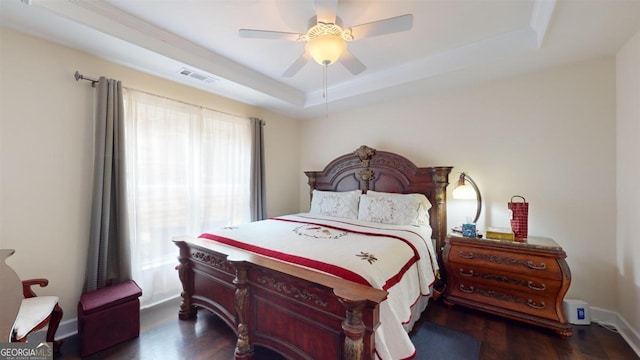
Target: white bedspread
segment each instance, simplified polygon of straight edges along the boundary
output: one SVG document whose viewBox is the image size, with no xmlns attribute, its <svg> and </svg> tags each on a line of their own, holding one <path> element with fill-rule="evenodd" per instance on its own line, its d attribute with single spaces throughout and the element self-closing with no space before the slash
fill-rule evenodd
<svg viewBox="0 0 640 360">
<path fill-rule="evenodd" d="M 382 359 L 407 359 L 415 356 L 415 349 L 404 327 L 417 319 L 412 319 L 412 307 L 422 304 L 423 297 L 430 296 L 430 285 L 434 284 L 437 264 L 431 238 L 431 229 L 426 226 L 410 226 L 390 225 L 329 217 L 303 213 L 274 218 L 233 227 L 226 227 L 199 237 L 239 247 L 243 249 L 316 270 L 388 291 L 389 295 L 380 305 L 380 325 L 376 331 L 376 355 Z"/>
</svg>

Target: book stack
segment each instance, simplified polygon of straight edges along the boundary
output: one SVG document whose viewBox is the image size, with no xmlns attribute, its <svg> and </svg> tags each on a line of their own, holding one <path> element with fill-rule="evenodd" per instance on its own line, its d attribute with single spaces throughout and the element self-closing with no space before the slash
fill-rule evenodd
<svg viewBox="0 0 640 360">
<path fill-rule="evenodd" d="M 506 240 L 511 240 L 511 241 L 515 240 L 515 235 L 511 229 L 507 228 L 487 227 L 485 237 L 489 239 Z"/>
</svg>

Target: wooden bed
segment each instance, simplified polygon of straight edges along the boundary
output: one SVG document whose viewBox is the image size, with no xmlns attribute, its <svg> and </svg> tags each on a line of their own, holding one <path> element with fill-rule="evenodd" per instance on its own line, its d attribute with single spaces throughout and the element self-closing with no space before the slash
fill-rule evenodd
<svg viewBox="0 0 640 360">
<path fill-rule="evenodd" d="M 198 308 L 204 308 L 216 314 L 238 334 L 234 359 L 252 359 L 255 345 L 268 347 L 291 359 L 373 359 L 375 349 L 375 331 L 380 319 L 379 305 L 388 294 L 384 291 L 221 244 L 214 246 L 204 246 L 191 238 L 177 238 L 173 240 L 179 248 L 179 274 L 183 288 L 179 319 L 194 319 Z M 323 171 L 305 171 L 311 191 L 315 189 L 328 191 L 371 190 L 398 193 L 424 193 L 432 204 L 429 220 L 439 259 L 446 234 L 446 188 L 451 167 L 417 167 L 409 160 L 399 155 L 362 146 L 353 153 L 340 156 L 327 165 Z"/>
</svg>

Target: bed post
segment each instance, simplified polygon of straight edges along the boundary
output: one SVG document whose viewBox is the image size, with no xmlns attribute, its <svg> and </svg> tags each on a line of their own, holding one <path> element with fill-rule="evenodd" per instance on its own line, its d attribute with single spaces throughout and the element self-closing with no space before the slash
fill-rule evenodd
<svg viewBox="0 0 640 360">
<path fill-rule="evenodd" d="M 236 271 L 236 276 L 233 282 L 236 288 L 235 290 L 234 303 L 236 312 L 237 332 L 237 338 L 236 347 L 234 352 L 235 360 L 248 360 L 253 359 L 254 352 L 250 337 L 250 324 L 247 324 L 250 320 L 249 287 L 249 283 L 247 275 L 247 265 L 243 262 L 232 262 Z"/>
<path fill-rule="evenodd" d="M 197 312 L 196 307 L 191 302 L 192 296 L 194 292 L 193 277 L 193 269 L 191 268 L 190 257 L 190 251 L 184 242 L 185 241 L 174 240 L 174 242 L 179 248 L 179 254 L 178 258 L 179 262 L 178 269 L 179 278 L 182 284 L 183 290 L 181 293 L 182 301 L 179 310 L 179 319 L 182 320 L 195 319 Z"/>
<path fill-rule="evenodd" d="M 438 259 L 440 259 L 444 245 L 445 238 L 447 233 L 446 191 L 448 183 L 448 176 L 452 168 L 450 167 L 432 167 L 432 180 L 434 187 L 436 204 L 435 205 L 436 214 L 435 214 L 437 226 L 434 227 L 432 222 L 433 237 L 436 239 L 436 251 L 438 254 Z"/>
<path fill-rule="evenodd" d="M 338 296 L 339 301 L 346 307 L 346 317 L 342 324 L 342 328 L 345 334 L 343 360 L 356 360 L 369 359 L 371 354 L 367 354 L 367 358 L 363 356 L 365 351 L 364 344 L 365 326 L 362 319 L 362 312 L 366 304 L 366 300 L 357 301 L 344 298 Z"/>
</svg>

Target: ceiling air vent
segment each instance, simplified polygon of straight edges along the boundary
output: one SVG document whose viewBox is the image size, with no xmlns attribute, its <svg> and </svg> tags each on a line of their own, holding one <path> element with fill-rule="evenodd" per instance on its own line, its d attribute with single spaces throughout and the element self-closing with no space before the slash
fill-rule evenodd
<svg viewBox="0 0 640 360">
<path fill-rule="evenodd" d="M 187 77 L 206 83 L 210 84 L 216 82 L 218 79 L 215 78 L 204 74 L 200 73 L 184 68 L 182 68 L 179 73 Z"/>
</svg>

